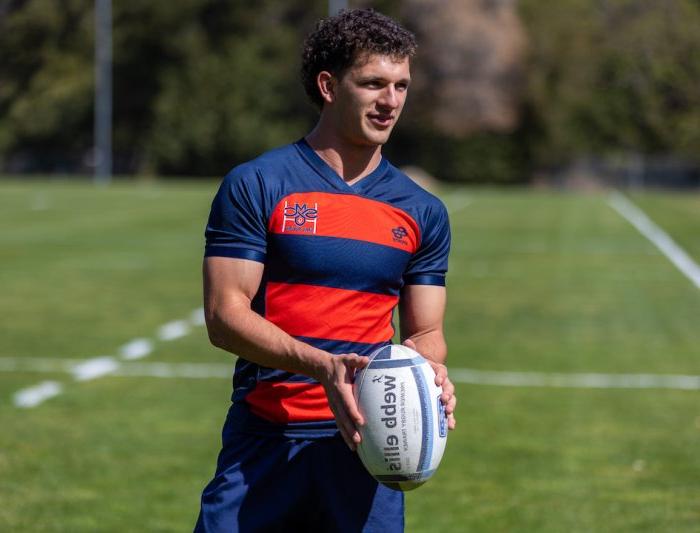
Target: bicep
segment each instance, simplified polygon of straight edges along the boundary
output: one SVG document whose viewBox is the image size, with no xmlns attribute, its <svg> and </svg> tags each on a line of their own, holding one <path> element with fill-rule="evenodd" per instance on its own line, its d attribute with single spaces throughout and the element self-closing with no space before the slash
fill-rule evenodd
<svg viewBox="0 0 700 533">
<path fill-rule="evenodd" d="M 249 305 L 259 288 L 261 281 L 264 267 L 262 263 L 250 260 L 225 257 L 206 257 L 203 266 L 204 291 L 205 309 L 207 316 L 211 316 L 223 307 L 244 303 Z"/>
</svg>

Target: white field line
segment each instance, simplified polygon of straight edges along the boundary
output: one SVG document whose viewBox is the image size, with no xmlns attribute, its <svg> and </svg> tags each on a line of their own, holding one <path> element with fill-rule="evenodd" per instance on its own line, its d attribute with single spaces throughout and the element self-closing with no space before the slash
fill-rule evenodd
<svg viewBox="0 0 700 533">
<path fill-rule="evenodd" d="M 700 390 L 700 375 L 664 374 L 614 374 L 592 373 L 553 373 L 531 372 L 490 371 L 460 368 L 450 368 L 449 374 L 453 383 L 516 387 L 543 387 L 597 389 L 651 389 Z M 182 378 L 202 379 L 207 378 L 232 379 L 233 364 L 198 363 L 159 363 L 129 362 L 120 365 L 109 372 L 109 376 L 130 377 Z M 85 361 L 70 359 L 28 358 L 0 357 L 0 371 L 9 372 L 16 371 L 20 372 L 57 373 L 64 372 L 73 373 L 76 367 Z"/>
<path fill-rule="evenodd" d="M 60 394 L 62 387 L 60 383 L 53 381 L 44 381 L 32 387 L 21 390 L 14 394 L 13 399 L 15 406 L 22 408 L 31 408 L 41 403 L 47 399 Z"/>
<path fill-rule="evenodd" d="M 159 328 L 157 334 L 157 338 L 162 341 L 169 341 L 177 339 L 187 335 L 190 331 L 190 323 L 185 320 L 177 320 L 167 323 Z"/>
<path fill-rule="evenodd" d="M 101 356 L 103 357 L 92 358 L 74 366 L 71 371 L 73 376 L 76 381 L 86 381 L 98 378 L 114 372 L 121 365 L 114 358 L 107 356 Z"/>
<path fill-rule="evenodd" d="M 455 200 L 455 203 L 451 205 L 449 204 L 446 205 L 448 214 L 452 214 L 461 210 L 471 204 L 473 201 L 471 198 L 462 196 L 456 196 L 449 199 Z"/>
<path fill-rule="evenodd" d="M 102 356 L 90 359 L 65 359 L 59 360 L 47 358 L 0 358 L 0 371 L 49 372 L 53 373 L 62 372 L 71 374 L 74 380 L 80 382 L 99 378 L 108 375 L 120 375 L 122 363 L 112 356 Z M 13 403 L 18 407 L 35 407 L 44 401 L 61 393 L 64 385 L 57 382 L 43 382 L 37 385 L 20 390 L 13 395 Z M 170 341 L 184 336 L 190 333 L 192 327 L 204 326 L 204 312 L 201 307 L 191 312 L 188 319 L 169 322 L 158 328 L 156 336 L 159 341 Z M 118 349 L 119 358 L 125 361 L 129 361 L 142 358 L 150 354 L 154 348 L 153 340 L 145 338 L 135 338 Z M 148 375 L 162 374 L 167 375 L 168 371 L 161 368 L 153 367 Z M 207 372 L 200 368 L 199 372 Z"/>
<path fill-rule="evenodd" d="M 192 326 L 196 327 L 205 325 L 205 317 L 203 308 L 198 308 L 193 311 L 190 315 L 189 320 Z"/>
<path fill-rule="evenodd" d="M 234 367 L 233 364 L 185 363 L 156 363 L 135 363 L 122 366 L 115 374 L 116 376 L 136 377 L 179 378 L 202 379 L 211 378 L 215 378 L 232 379 Z"/>
<path fill-rule="evenodd" d="M 685 390 L 700 390 L 700 375 L 644 374 L 556 373 L 489 371 L 467 369 L 449 369 L 449 375 L 451 380 L 456 383 L 483 385 L 518 387 L 543 387 L 597 389 L 662 389 Z"/>
<path fill-rule="evenodd" d="M 115 376 L 140 377 L 175 378 L 232 378 L 233 364 L 199 363 L 130 362 L 119 364 L 114 359 L 107 357 L 88 360 L 72 359 L 0 357 L 0 372 L 57 373 L 68 373 L 74 376 L 92 376 L 99 370 L 99 378 L 106 375 Z"/>
<path fill-rule="evenodd" d="M 608 201 L 609 205 L 628 221 L 643 235 L 648 239 L 696 286 L 700 290 L 700 268 L 695 261 L 640 209 L 619 192 L 613 192 L 609 197 Z"/>
<path fill-rule="evenodd" d="M 153 344 L 149 339 L 141 338 L 137 338 L 122 346 L 119 350 L 119 354 L 122 359 L 131 360 L 142 358 L 150 354 L 154 348 Z"/>
</svg>

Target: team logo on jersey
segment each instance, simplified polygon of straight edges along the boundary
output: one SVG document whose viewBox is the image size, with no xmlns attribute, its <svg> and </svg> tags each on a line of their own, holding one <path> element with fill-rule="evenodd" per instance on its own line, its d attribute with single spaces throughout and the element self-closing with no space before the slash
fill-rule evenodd
<svg viewBox="0 0 700 533">
<path fill-rule="evenodd" d="M 316 229 L 318 216 L 318 204 L 316 203 L 312 206 L 307 207 L 306 203 L 301 204 L 297 203 L 290 205 L 285 201 L 283 211 L 282 232 L 291 232 L 316 233 Z"/>
<path fill-rule="evenodd" d="M 394 241 L 404 245 L 410 244 L 404 238 L 408 236 L 408 232 L 405 227 L 399 226 L 391 230 L 393 235 L 393 239 Z"/>
</svg>

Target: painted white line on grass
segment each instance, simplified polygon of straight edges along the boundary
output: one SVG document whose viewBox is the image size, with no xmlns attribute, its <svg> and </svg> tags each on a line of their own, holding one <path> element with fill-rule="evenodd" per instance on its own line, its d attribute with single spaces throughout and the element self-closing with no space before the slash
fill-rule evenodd
<svg viewBox="0 0 700 533">
<path fill-rule="evenodd" d="M 474 201 L 470 198 L 466 197 L 468 198 L 457 197 L 457 200 L 456 204 L 447 206 L 447 213 L 452 214 L 461 210 L 471 204 Z"/>
<path fill-rule="evenodd" d="M 20 390 L 13 395 L 13 402 L 16 407 L 23 408 L 31 408 L 38 405 L 47 399 L 60 394 L 62 390 L 62 386 L 60 383 L 53 381 L 44 381 L 38 385 Z"/>
<path fill-rule="evenodd" d="M 7 358 L 0 357 L 0 371 L 31 372 L 45 372 L 50 373 L 63 372 L 70 373 L 76 381 L 85 381 L 99 378 L 109 374 L 113 374 L 119 370 L 121 364 L 111 356 L 104 356 L 87 360 L 69 359 L 35 358 Z M 167 323 L 158 329 L 157 338 L 162 341 L 170 341 L 187 335 L 193 327 L 205 325 L 203 308 L 199 308 L 192 311 L 187 320 L 178 320 Z M 35 407 L 47 399 L 61 393 L 62 385 L 57 382 L 45 382 L 38 386 L 18 391 L 15 396 L 19 395 L 21 405 L 17 405 L 23 407 Z M 153 342 L 145 338 L 136 338 L 123 345 L 118 351 L 120 358 L 127 361 L 142 358 L 150 354 L 154 348 Z M 167 370 L 155 369 L 151 373 L 167 374 Z"/>
<path fill-rule="evenodd" d="M 114 358 L 106 356 L 90 359 L 88 360 L 76 365 L 70 371 L 76 381 L 86 381 L 98 378 L 113 372 L 119 367 L 119 363 Z"/>
<path fill-rule="evenodd" d="M 92 379 L 106 375 L 116 376 L 208 378 L 206 377 L 232 378 L 233 364 L 213 363 L 202 363 L 128 362 L 120 363 L 109 357 L 105 357 L 87 360 L 25 357 L 0 357 L 0 372 L 62 373 L 72 374 L 77 380 L 76 373 L 80 373 L 81 380 Z"/>
<path fill-rule="evenodd" d="M 194 326 L 204 326 L 206 322 L 205 321 L 204 308 L 198 308 L 193 311 L 190 315 L 189 322 Z"/>
<path fill-rule="evenodd" d="M 686 390 L 700 390 L 700 376 L 692 375 L 648 374 L 638 374 L 558 373 L 490 371 L 467 369 L 449 369 L 449 375 L 451 380 L 456 383 L 518 387 L 545 387 L 568 388 L 603 389 L 663 389 Z"/>
<path fill-rule="evenodd" d="M 115 372 L 115 376 L 138 377 L 173 378 L 188 378 L 195 379 L 216 378 L 231 379 L 233 374 L 234 364 L 181 363 L 155 363 L 134 363 L 122 366 Z"/>
<path fill-rule="evenodd" d="M 648 239 L 696 286 L 700 290 L 700 268 L 695 261 L 640 209 L 619 192 L 613 192 L 609 197 L 608 201 L 609 205 L 628 221 L 643 235 Z"/>
<path fill-rule="evenodd" d="M 35 195 L 32 201 L 31 206 L 31 211 L 43 211 L 48 210 L 50 206 L 48 197 L 44 194 L 40 193 Z"/>
<path fill-rule="evenodd" d="M 449 373 L 451 380 L 455 383 L 517 387 L 544 387 L 600 389 L 653 389 L 700 390 L 700 375 L 664 374 L 614 374 L 592 373 L 552 373 L 530 372 L 491 371 L 461 368 L 450 368 Z M 125 362 L 117 365 L 107 374 L 111 376 L 128 377 L 191 378 L 197 379 L 210 378 L 232 379 L 233 363 L 226 364 L 206 363 Z M 72 359 L 22 358 L 0 357 L 0 372 L 29 372 L 50 373 L 65 372 L 72 373 L 78 364 L 86 362 Z"/>
<path fill-rule="evenodd" d="M 137 338 L 124 345 L 119 349 L 119 353 L 122 358 L 126 360 L 132 360 L 142 358 L 150 354 L 154 350 L 153 344 L 150 340 L 143 338 Z"/>
<path fill-rule="evenodd" d="M 0 357 L 0 372 L 30 372 L 55 373 L 70 372 L 72 367 L 85 361 L 83 360 L 73 359 L 40 358 L 32 357 Z"/>
<path fill-rule="evenodd" d="M 190 331 L 190 324 L 185 320 L 178 320 L 167 323 L 160 327 L 157 333 L 157 338 L 162 341 L 170 341 L 187 335 Z"/>
</svg>

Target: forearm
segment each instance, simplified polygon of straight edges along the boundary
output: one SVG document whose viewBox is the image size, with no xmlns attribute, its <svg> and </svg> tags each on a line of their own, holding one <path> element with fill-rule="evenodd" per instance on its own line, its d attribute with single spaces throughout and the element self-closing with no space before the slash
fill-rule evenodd
<svg viewBox="0 0 700 533">
<path fill-rule="evenodd" d="M 210 341 L 216 346 L 262 366 L 284 370 L 309 376 L 320 380 L 322 373 L 327 370 L 330 356 L 327 352 L 317 349 L 290 336 L 274 324 L 254 312 L 246 302 L 235 302 L 214 306 L 206 305 L 206 320 Z"/>
<path fill-rule="evenodd" d="M 442 330 L 437 329 L 411 334 L 408 331 L 405 337 L 402 330 L 402 343 L 406 340 L 411 340 L 415 345 L 417 351 L 425 357 L 437 363 L 445 364 L 447 357 L 447 345 Z"/>
<path fill-rule="evenodd" d="M 400 303 L 400 322 L 402 342 L 409 340 L 415 344 L 418 352 L 436 363 L 444 364 L 447 357 L 447 348 L 443 332 L 443 321 L 446 298 L 446 293 L 444 287 L 437 286 L 407 285 L 402 291 Z"/>
</svg>

